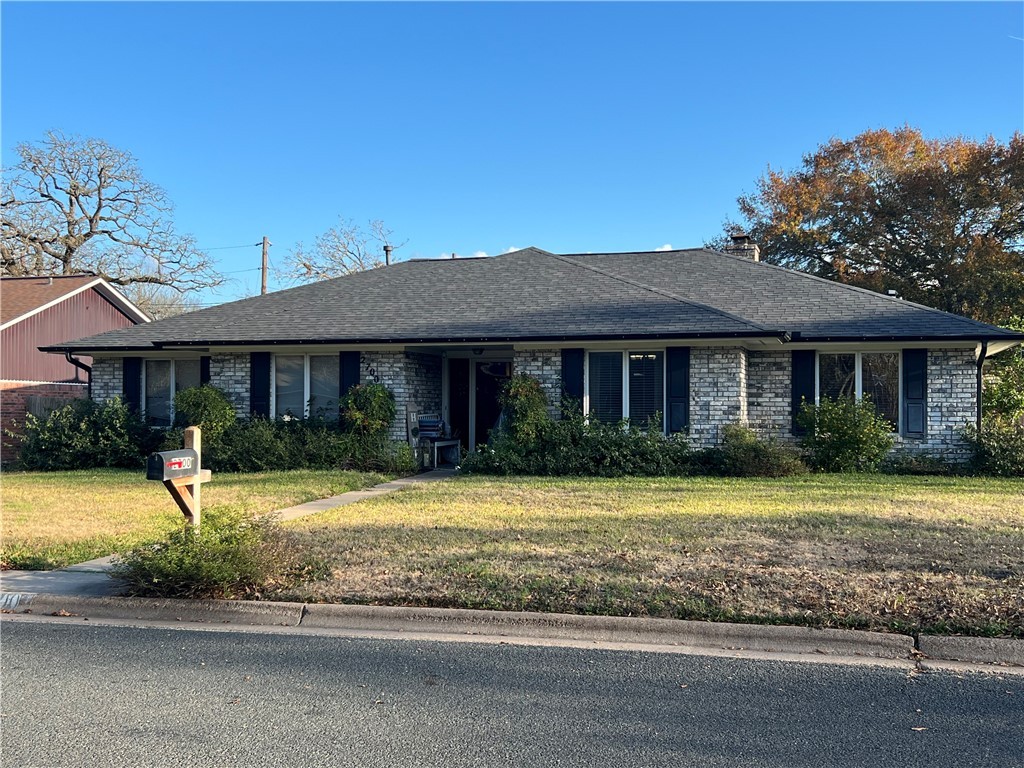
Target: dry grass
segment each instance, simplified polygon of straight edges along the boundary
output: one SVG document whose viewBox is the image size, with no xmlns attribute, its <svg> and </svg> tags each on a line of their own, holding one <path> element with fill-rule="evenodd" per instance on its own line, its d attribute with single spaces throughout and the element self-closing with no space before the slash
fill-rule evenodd
<svg viewBox="0 0 1024 768">
<path fill-rule="evenodd" d="M 412 490 L 294 522 L 287 527 L 293 539 L 310 554 L 327 560 L 333 577 L 307 584 L 285 597 L 312 601 L 440 606 L 789 623 L 912 631 L 1024 635 L 1024 481 L 960 478 L 820 475 L 794 479 L 613 479 L 574 480 L 465 478 Z"/>
<path fill-rule="evenodd" d="M 183 518 L 161 483 L 146 481 L 141 471 L 115 470 L 39 473 L 3 473 L 0 563 L 5 568 L 49 569 L 103 556 L 155 540 L 183 523 Z M 378 474 L 341 471 L 290 471 L 258 474 L 218 474 L 203 489 L 204 510 L 231 507 L 261 513 L 371 485 L 388 479 Z"/>
</svg>

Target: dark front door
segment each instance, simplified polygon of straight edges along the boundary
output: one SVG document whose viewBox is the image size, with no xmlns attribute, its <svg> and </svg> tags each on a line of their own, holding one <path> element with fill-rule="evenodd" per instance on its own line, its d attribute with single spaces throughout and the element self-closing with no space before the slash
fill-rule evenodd
<svg viewBox="0 0 1024 768">
<path fill-rule="evenodd" d="M 511 364 L 507 362 L 475 362 L 475 393 L 476 397 L 475 422 L 475 445 L 487 444 L 492 429 L 497 426 L 501 410 L 499 399 L 500 392 L 511 373 Z"/>
<path fill-rule="evenodd" d="M 449 415 L 451 435 L 453 439 L 459 439 L 462 443 L 462 447 L 468 450 L 471 448 L 469 431 L 470 423 L 470 374 L 469 359 L 450 358 L 448 362 L 449 368 Z"/>
</svg>

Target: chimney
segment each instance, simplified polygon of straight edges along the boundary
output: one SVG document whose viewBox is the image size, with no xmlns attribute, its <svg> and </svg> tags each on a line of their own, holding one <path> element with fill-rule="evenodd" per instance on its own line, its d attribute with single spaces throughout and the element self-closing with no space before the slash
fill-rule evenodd
<svg viewBox="0 0 1024 768">
<path fill-rule="evenodd" d="M 385 256 L 385 265 L 388 266 L 391 264 L 391 255 L 394 248 L 389 244 L 385 244 L 383 248 Z"/>
<path fill-rule="evenodd" d="M 740 232 L 731 235 L 731 244 L 722 249 L 727 253 L 749 259 L 755 262 L 760 262 L 760 249 L 758 245 L 752 241 L 751 237 L 745 233 Z"/>
</svg>

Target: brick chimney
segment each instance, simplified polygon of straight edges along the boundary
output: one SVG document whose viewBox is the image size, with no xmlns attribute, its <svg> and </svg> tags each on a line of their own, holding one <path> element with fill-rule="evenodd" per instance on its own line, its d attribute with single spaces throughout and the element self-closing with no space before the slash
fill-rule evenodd
<svg viewBox="0 0 1024 768">
<path fill-rule="evenodd" d="M 755 262 L 760 262 L 760 249 L 758 245 L 752 241 L 751 237 L 744 233 L 736 233 L 731 236 L 731 244 L 722 249 L 727 253 L 749 259 Z"/>
</svg>

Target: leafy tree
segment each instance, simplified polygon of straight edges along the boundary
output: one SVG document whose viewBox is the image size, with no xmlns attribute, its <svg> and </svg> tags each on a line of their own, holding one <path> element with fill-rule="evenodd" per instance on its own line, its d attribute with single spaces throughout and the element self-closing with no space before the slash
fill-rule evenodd
<svg viewBox="0 0 1024 768">
<path fill-rule="evenodd" d="M 289 256 L 283 271 L 283 277 L 301 282 L 329 279 L 384 266 L 385 262 L 384 248 L 391 245 L 392 231 L 379 220 L 370 221 L 365 229 L 354 221 L 339 217 L 338 223 L 317 237 L 312 248 L 307 248 L 299 241 Z"/>
<path fill-rule="evenodd" d="M 991 358 L 987 362 L 983 398 L 983 406 L 986 416 L 1002 417 L 1024 423 L 1024 346 L 1019 346 Z M 1006 320 L 1002 323 L 1005 327 L 1024 332 L 1024 316 L 1017 316 Z"/>
<path fill-rule="evenodd" d="M 50 131 L 40 143 L 22 143 L 16 147 L 18 163 L 4 170 L 0 194 L 0 271 L 4 275 L 46 275 L 94 272 L 115 285 L 149 284 L 167 286 L 180 292 L 218 285 L 221 281 L 207 255 L 196 247 L 193 237 L 176 233 L 169 217 L 174 209 L 163 190 L 144 178 L 133 156 L 98 139 L 84 139 Z"/>
<path fill-rule="evenodd" d="M 1024 314 L 1024 135 L 1017 133 L 1005 144 L 990 137 L 980 142 L 961 137 L 936 140 L 924 138 L 919 130 L 906 127 L 896 130 L 868 130 L 849 140 L 833 139 L 804 157 L 801 168 L 790 173 L 769 169 L 758 182 L 756 193 L 737 199 L 744 223 L 727 223 L 727 229 L 746 229 L 761 246 L 763 260 L 880 292 L 893 289 L 907 299 L 993 323 L 1015 314 Z"/>
</svg>

